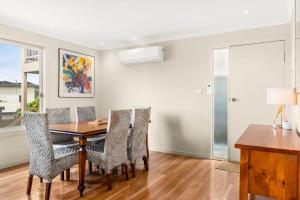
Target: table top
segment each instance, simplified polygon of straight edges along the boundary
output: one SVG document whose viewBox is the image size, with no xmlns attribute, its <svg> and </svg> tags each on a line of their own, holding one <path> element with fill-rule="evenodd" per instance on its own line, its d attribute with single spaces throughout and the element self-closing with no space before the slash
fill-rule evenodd
<svg viewBox="0 0 300 200">
<path fill-rule="evenodd" d="M 267 151 L 282 153 L 296 154 L 300 154 L 300 138 L 295 130 L 287 130 L 280 128 L 275 129 L 271 126 L 267 125 L 261 125 L 251 124 L 245 131 L 235 144 L 235 148 L 248 149 Z"/>
<path fill-rule="evenodd" d="M 49 125 L 49 130 L 52 132 L 66 134 L 68 134 L 76 136 L 86 136 L 98 134 L 102 134 L 106 133 L 108 123 L 107 125 L 107 123 L 99 125 L 89 124 L 89 122 L 70 122 L 72 123 L 62 124 L 53 124 Z"/>
</svg>

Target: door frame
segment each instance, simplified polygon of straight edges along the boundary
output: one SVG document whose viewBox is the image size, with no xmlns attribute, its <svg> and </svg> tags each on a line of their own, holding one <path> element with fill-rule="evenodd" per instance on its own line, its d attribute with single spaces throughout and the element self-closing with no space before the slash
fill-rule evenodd
<svg viewBox="0 0 300 200">
<path fill-rule="evenodd" d="M 223 49 L 227 48 L 229 49 L 228 56 L 230 57 L 230 47 L 241 46 L 258 44 L 282 41 L 284 44 L 284 80 L 283 78 L 284 82 L 283 84 L 285 88 L 287 84 L 286 76 L 287 74 L 287 64 L 291 64 L 286 62 L 288 61 L 287 57 L 291 57 L 289 52 L 288 52 L 286 48 L 287 46 L 286 44 L 288 40 L 288 38 L 284 37 L 275 37 L 271 39 L 247 41 L 234 43 L 226 43 L 218 45 L 211 47 L 211 52 L 210 50 L 211 56 L 211 73 L 212 87 L 214 92 L 214 56 L 213 51 L 219 49 Z M 223 160 L 225 159 L 218 158 L 213 156 L 214 134 L 214 94 L 212 94 L 211 103 L 211 135 L 210 133 L 211 139 L 211 149 L 210 158 L 213 159 L 219 160 Z M 230 158 L 230 128 L 228 125 L 227 129 L 227 144 L 228 142 L 227 151 L 227 155 L 228 153 L 227 159 L 229 162 Z M 228 61 L 228 76 L 227 85 L 229 86 L 230 84 L 230 74 L 231 69 L 230 64 L 230 58 Z M 227 105 L 228 124 L 229 124 L 230 120 L 229 116 L 230 110 L 230 103 L 229 103 Z M 230 88 L 228 88 L 227 93 L 228 91 L 228 98 L 231 98 L 230 97 Z M 291 68 L 288 72 L 289 73 L 293 72 Z"/>
</svg>

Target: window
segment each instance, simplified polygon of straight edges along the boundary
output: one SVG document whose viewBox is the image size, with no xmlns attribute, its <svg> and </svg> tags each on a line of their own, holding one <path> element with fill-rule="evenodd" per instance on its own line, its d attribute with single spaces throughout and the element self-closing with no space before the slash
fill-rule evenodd
<svg viewBox="0 0 300 200">
<path fill-rule="evenodd" d="M 33 61 L 37 61 L 39 58 L 38 50 L 34 49 L 25 49 L 25 55 L 26 53 L 25 58 L 25 63 L 28 63 Z"/>
<path fill-rule="evenodd" d="M 40 70 L 41 66 L 40 59 L 41 50 L 37 48 L 26 47 L 19 44 L 5 43 L 0 43 L 0 128 L 19 126 L 22 124 L 21 116 L 24 111 L 38 112 L 41 108 L 40 103 Z"/>
</svg>

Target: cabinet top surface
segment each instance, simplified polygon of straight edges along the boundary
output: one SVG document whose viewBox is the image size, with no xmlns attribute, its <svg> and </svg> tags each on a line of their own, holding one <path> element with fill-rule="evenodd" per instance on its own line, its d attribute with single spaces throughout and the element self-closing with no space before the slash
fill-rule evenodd
<svg viewBox="0 0 300 200">
<path fill-rule="evenodd" d="M 300 153 L 300 138 L 295 130 L 286 130 L 279 128 L 274 129 L 271 125 L 261 125 L 251 124 L 247 128 L 242 135 L 235 144 L 235 148 L 248 149 L 267 151 L 271 151 L 281 153 Z"/>
</svg>

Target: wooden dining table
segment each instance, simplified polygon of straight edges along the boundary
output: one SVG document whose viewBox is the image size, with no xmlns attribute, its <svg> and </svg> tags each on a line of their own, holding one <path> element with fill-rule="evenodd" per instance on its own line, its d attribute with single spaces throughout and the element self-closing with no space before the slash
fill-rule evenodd
<svg viewBox="0 0 300 200">
<path fill-rule="evenodd" d="M 86 162 L 87 154 L 86 150 L 87 142 L 87 138 L 93 136 L 104 134 L 106 134 L 107 130 L 108 123 L 107 122 L 100 125 L 92 124 L 88 122 L 70 122 L 72 123 L 60 124 L 53 124 L 49 125 L 49 131 L 53 133 L 68 135 L 70 135 L 79 139 L 79 149 L 78 153 L 79 159 L 79 182 L 78 189 L 80 193 L 81 197 L 85 188 L 85 176 Z M 147 155 L 148 160 L 149 158 L 148 138 L 148 134 L 147 133 L 146 139 Z M 131 124 L 129 128 L 133 127 L 132 126 Z M 148 122 L 151 123 L 151 120 Z"/>
<path fill-rule="evenodd" d="M 108 124 L 106 123 L 100 124 L 102 125 L 91 124 L 88 122 L 71 122 L 73 123 L 61 124 L 53 124 L 49 125 L 49 131 L 53 133 L 68 135 L 70 135 L 79 138 L 79 147 L 80 147 L 78 152 L 79 160 L 79 182 L 78 189 L 80 193 L 81 197 L 85 188 L 85 175 L 86 163 L 87 153 L 86 149 L 87 143 L 87 138 L 93 136 L 104 134 L 106 134 Z"/>
</svg>

